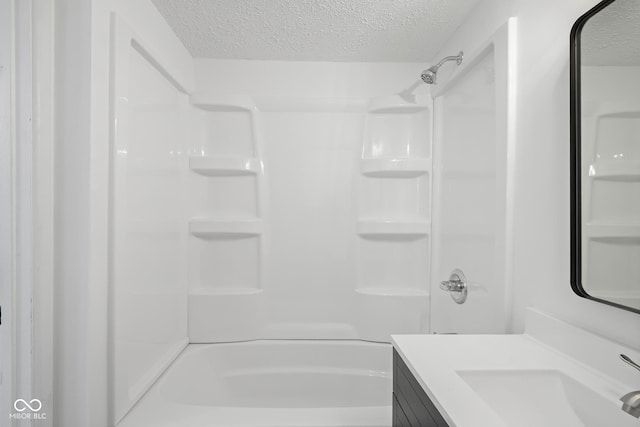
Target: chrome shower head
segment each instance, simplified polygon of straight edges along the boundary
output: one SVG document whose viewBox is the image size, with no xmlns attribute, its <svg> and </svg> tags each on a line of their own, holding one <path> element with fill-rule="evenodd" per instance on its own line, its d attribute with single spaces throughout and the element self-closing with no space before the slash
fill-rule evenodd
<svg viewBox="0 0 640 427">
<path fill-rule="evenodd" d="M 424 82 L 428 84 L 435 84 L 436 82 L 437 72 L 438 68 L 434 66 L 422 72 L 421 77 Z"/>
<path fill-rule="evenodd" d="M 463 53 L 461 50 L 457 56 L 448 56 L 444 58 L 437 64 L 425 70 L 421 73 L 421 77 L 424 82 L 428 84 L 436 84 L 437 76 L 438 69 L 446 62 L 455 60 L 457 65 L 461 65 L 463 58 Z"/>
</svg>

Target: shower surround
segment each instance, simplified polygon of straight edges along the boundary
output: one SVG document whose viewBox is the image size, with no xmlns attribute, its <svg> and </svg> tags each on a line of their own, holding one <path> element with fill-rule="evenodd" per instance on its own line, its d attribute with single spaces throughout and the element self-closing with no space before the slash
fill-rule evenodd
<svg viewBox="0 0 640 427">
<path fill-rule="evenodd" d="M 255 67 L 252 63 L 197 60 L 198 91 L 192 95 L 198 130 L 189 147 L 191 211 L 188 242 L 189 264 L 189 318 L 191 342 L 222 342 L 253 339 L 360 339 L 388 342 L 390 333 L 427 331 L 429 230 L 430 194 L 430 102 L 406 101 L 399 96 L 375 97 L 316 97 L 303 90 L 288 94 L 284 87 L 272 95 L 242 96 L 224 91 L 253 92 L 242 78 L 220 78 L 221 69 L 229 68 L 229 74 L 242 76 Z M 263 81 L 305 73 L 310 81 L 317 81 L 313 68 L 302 64 L 289 65 L 283 70 L 269 70 L 269 64 L 260 64 Z"/>
<path fill-rule="evenodd" d="M 111 294 L 112 392 L 114 422 L 119 422 L 177 357 L 177 364 L 189 363 L 177 356 L 190 344 L 228 343 L 252 340 L 367 340 L 381 344 L 308 344 L 329 361 L 343 359 L 353 346 L 364 360 L 379 360 L 368 370 L 379 374 L 383 391 L 388 388 L 391 358 L 374 356 L 387 352 L 391 333 L 423 333 L 429 330 L 429 309 L 432 103 L 426 86 L 419 81 L 420 64 L 247 61 L 196 59 L 184 65 L 165 58 L 178 55 L 152 44 L 116 15 L 113 19 L 113 57 L 111 178 Z M 278 368 L 284 372 L 276 383 L 288 377 L 303 382 L 317 373 L 299 373 L 294 364 Z M 390 401 L 378 411 L 376 426 L 390 423 Z M 335 379 L 346 387 L 354 376 L 336 364 Z M 298 353 L 300 345 L 292 343 L 276 347 Z M 381 407 L 378 398 L 354 406 Z M 317 387 L 328 400 L 335 387 Z M 366 417 L 350 422 L 354 426 L 373 422 Z M 173 366 L 161 382 L 174 380 Z M 223 399 L 221 406 L 237 405 Z M 203 375 L 212 365 L 202 364 Z"/>
</svg>

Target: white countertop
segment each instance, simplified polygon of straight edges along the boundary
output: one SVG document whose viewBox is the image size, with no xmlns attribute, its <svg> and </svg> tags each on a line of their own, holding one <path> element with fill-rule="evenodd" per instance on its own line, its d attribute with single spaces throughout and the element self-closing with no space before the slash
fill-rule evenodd
<svg viewBox="0 0 640 427">
<path fill-rule="evenodd" d="M 465 427 L 491 427 L 508 426 L 465 381 L 457 372 L 463 371 L 510 370 L 540 370 L 559 371 L 589 387 L 617 406 L 622 392 L 632 391 L 631 385 L 620 382 L 615 378 L 605 375 L 591 364 L 581 362 L 529 334 L 519 335 L 396 335 L 391 337 L 394 347 L 450 426 Z M 624 365 L 617 360 L 619 347 L 602 349 L 602 345 L 594 345 L 591 353 L 605 352 L 608 360 L 610 354 L 612 366 Z M 582 339 L 579 333 L 572 333 L 576 338 L 577 345 L 589 339 Z M 554 335 L 559 330 L 572 328 L 565 324 L 554 328 Z M 632 381 L 635 374 L 630 367 L 628 371 L 624 371 Z M 543 318 L 541 323 L 548 322 L 548 318 Z M 630 349 L 630 355 L 637 355 Z"/>
</svg>

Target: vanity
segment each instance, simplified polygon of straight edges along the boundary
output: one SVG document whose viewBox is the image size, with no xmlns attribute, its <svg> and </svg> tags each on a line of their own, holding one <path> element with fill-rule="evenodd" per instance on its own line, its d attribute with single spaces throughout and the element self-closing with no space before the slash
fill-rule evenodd
<svg viewBox="0 0 640 427">
<path fill-rule="evenodd" d="M 449 426 L 431 399 L 427 394 L 403 359 L 394 347 L 393 356 L 393 394 L 392 411 L 393 427 L 416 427 L 420 426 L 431 427 L 445 427 Z"/>
<path fill-rule="evenodd" d="M 393 427 L 532 427 L 536 426 L 554 427 L 639 427 L 640 420 L 622 411 L 620 398 L 627 393 L 637 389 L 640 375 L 618 358 L 620 354 L 626 354 L 635 360 L 640 359 L 640 353 L 554 318 L 538 310 L 528 309 L 525 334 L 515 335 L 401 335 L 392 337 L 394 346 Z"/>
</svg>

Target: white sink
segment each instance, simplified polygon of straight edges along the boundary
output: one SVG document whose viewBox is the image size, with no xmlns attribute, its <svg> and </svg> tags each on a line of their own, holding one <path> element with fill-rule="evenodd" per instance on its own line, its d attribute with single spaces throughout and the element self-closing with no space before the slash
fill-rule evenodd
<svg viewBox="0 0 640 427">
<path fill-rule="evenodd" d="M 557 370 L 508 370 L 460 370 L 456 372 L 473 390 L 507 425 L 523 427 L 537 426 L 590 427 L 615 426 L 622 427 L 640 427 L 638 420 L 620 410 L 620 402 L 609 399 L 593 391 L 581 383 Z"/>
<path fill-rule="evenodd" d="M 513 335 L 413 335 L 393 336 L 394 346 L 410 370 L 449 425 L 461 427 L 640 427 L 640 421 L 622 410 L 620 397 L 638 388 L 638 378 L 634 370 L 620 360 L 619 355 L 626 354 L 634 360 L 640 360 L 640 352 L 561 321 L 537 310 L 528 310 L 525 334 Z"/>
</svg>

